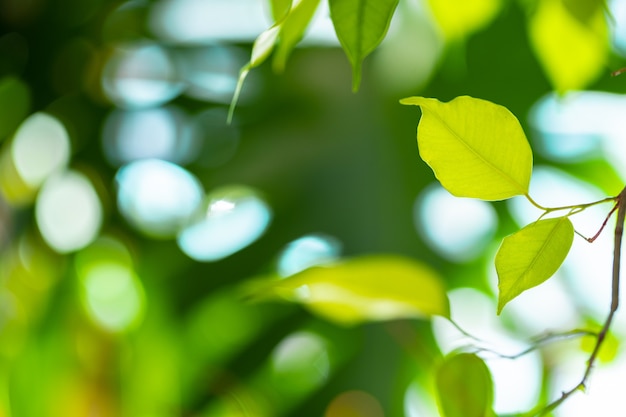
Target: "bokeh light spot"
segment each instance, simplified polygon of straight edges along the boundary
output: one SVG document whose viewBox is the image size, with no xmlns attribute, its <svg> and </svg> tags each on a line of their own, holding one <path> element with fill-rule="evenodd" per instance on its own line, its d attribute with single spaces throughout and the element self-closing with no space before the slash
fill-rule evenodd
<svg viewBox="0 0 626 417">
<path fill-rule="evenodd" d="M 84 301 L 89 315 L 97 324 L 110 331 L 122 331 L 128 329 L 140 319 L 144 304 L 143 290 L 138 278 L 128 266 L 108 261 L 94 262 L 90 267 L 86 269 L 82 279 Z"/>
<path fill-rule="evenodd" d="M 415 224 L 418 232 L 432 248 L 442 255 L 454 261 L 465 261 L 473 259 L 481 253 L 494 234 L 497 228 L 498 220 L 496 212 L 489 203 L 473 199 L 460 199 L 455 197 L 438 185 L 433 185 L 424 190 L 415 202 Z"/>
<path fill-rule="evenodd" d="M 318 265 L 335 261 L 338 259 L 341 251 L 341 243 L 336 239 L 329 236 L 312 234 L 304 236 L 288 244 L 280 255 L 277 268 L 280 275 L 285 277 L 294 274 L 312 266 Z"/>
<path fill-rule="evenodd" d="M 191 131 L 186 122 L 186 115 L 180 110 L 176 108 L 153 108 L 149 109 L 133 110 L 128 111 L 120 110 L 113 111 L 107 118 L 103 130 L 103 141 L 104 153 L 111 164 L 118 166 L 142 159 L 160 159 L 180 164 L 188 162 L 195 156 L 196 147 Z"/>
<path fill-rule="evenodd" d="M 278 380 L 287 381 L 289 391 L 306 392 L 320 386 L 328 377 L 330 370 L 330 362 L 326 347 L 326 342 L 318 335 L 310 332 L 300 331 L 289 336 L 281 341 L 272 354 L 271 362 L 274 375 Z"/>
<path fill-rule="evenodd" d="M 184 90 L 184 85 L 178 78 L 175 66 L 166 50 L 157 44 L 137 44 L 129 47 L 117 49 L 106 64 L 103 71 L 102 80 L 103 89 L 107 96 L 112 102 L 120 107 L 132 109 L 156 106 L 166 103 L 180 94 Z"/>
<path fill-rule="evenodd" d="M 384 413 L 380 402 L 370 394 L 363 391 L 356 391 L 345 392 L 334 398 L 325 412 L 324 417 L 384 417 Z"/>
<path fill-rule="evenodd" d="M 555 161 L 572 162 L 602 157 L 610 162 L 623 179 L 626 179 L 626 135 L 621 122 L 622 116 L 626 110 L 626 98 L 622 94 L 594 91 L 571 92 L 563 97 L 552 94 L 544 97 L 533 106 L 530 113 L 530 123 L 536 130 L 538 134 L 536 138 L 539 151 Z"/>
<path fill-rule="evenodd" d="M 69 171 L 50 178 L 44 185 L 37 198 L 35 212 L 36 221 L 44 240 L 55 250 L 62 253 L 70 252 L 82 248 L 94 240 L 100 229 L 102 221 L 102 209 L 100 200 L 93 186 L 87 177 L 77 172 Z"/>
<path fill-rule="evenodd" d="M 205 208 L 178 236 L 178 244 L 182 251 L 192 258 L 198 261 L 215 261 L 228 256 L 246 247 L 258 239 L 268 227 L 271 217 L 270 207 L 251 189 L 239 186 L 231 186 L 216 190 L 207 196 Z"/>
<path fill-rule="evenodd" d="M 255 0 L 231 1 L 176 0 L 161 0 L 154 3 L 148 21 L 151 30 L 159 37 L 165 40 L 182 43 L 203 43 L 228 40 L 233 41 L 250 41 L 267 28 L 269 24 L 266 13 L 261 2 Z M 236 20 L 233 16 L 237 16 Z"/>
<path fill-rule="evenodd" d="M 29 186 L 34 189 L 38 188 L 49 176 L 65 167 L 68 163 L 70 151 L 70 142 L 68 134 L 63 124 L 53 117 L 44 113 L 35 113 L 23 122 L 14 136 L 11 151 L 12 159 L 17 172 L 22 180 Z"/>
<path fill-rule="evenodd" d="M 224 103 L 230 103 L 236 87 L 240 68 L 245 65 L 248 59 L 247 54 L 238 48 L 222 46 L 211 46 L 200 48 L 192 48 L 181 51 L 176 57 L 181 71 L 181 76 L 187 84 L 185 95 L 202 101 Z M 243 100 L 250 90 L 247 86 Z"/>
<path fill-rule="evenodd" d="M 202 200 L 203 190 L 198 180 L 186 170 L 174 164 L 165 161 L 154 159 L 147 159 L 134 162 L 123 167 L 119 170 L 116 176 L 118 187 L 118 206 L 121 213 L 131 225 L 141 232 L 152 237 L 168 238 L 174 236 L 188 221 L 191 215 L 196 211 Z"/>
</svg>

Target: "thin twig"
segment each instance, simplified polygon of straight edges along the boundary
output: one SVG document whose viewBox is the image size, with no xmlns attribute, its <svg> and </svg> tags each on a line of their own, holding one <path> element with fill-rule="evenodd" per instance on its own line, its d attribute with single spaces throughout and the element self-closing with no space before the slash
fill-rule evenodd
<svg viewBox="0 0 626 417">
<path fill-rule="evenodd" d="M 542 206 L 532 199 L 529 194 L 525 194 L 524 196 L 532 205 L 541 210 L 545 211 L 544 215 L 553 212 L 557 211 L 570 210 L 575 210 L 570 214 L 576 214 L 582 211 L 587 208 L 606 202 L 614 201 L 619 197 L 608 197 L 603 199 L 588 203 L 576 205 L 572 205 L 556 207 L 546 207 Z"/>
<path fill-rule="evenodd" d="M 575 329 L 570 331 L 561 333 L 549 333 L 535 339 L 529 347 L 515 354 L 510 355 L 504 354 L 488 348 L 480 347 L 474 347 L 474 353 L 490 353 L 501 359 L 513 360 L 517 359 L 538 349 L 542 346 L 550 342 L 560 339 L 564 339 L 583 336 L 591 336 L 598 337 L 600 333 L 585 329 Z"/>
<path fill-rule="evenodd" d="M 555 409 L 568 398 L 578 390 L 584 390 L 587 382 L 599 353 L 601 347 L 607 335 L 615 313 L 619 305 L 620 266 L 621 262 L 621 248 L 624 224 L 626 216 L 626 186 L 616 198 L 617 202 L 617 223 L 615 229 L 614 247 L 612 277 L 612 286 L 610 311 L 602 328 L 598 334 L 594 348 L 587 362 L 587 366 L 584 374 L 580 382 L 574 387 L 568 391 L 562 393 L 561 397 L 536 412 L 532 412 L 532 416 L 542 416 Z"/>
<path fill-rule="evenodd" d="M 576 231 L 577 234 L 590 243 L 593 243 L 599 236 L 604 229 L 608 222 L 608 221 L 612 215 L 618 207 L 618 206 L 617 202 L 606 217 L 603 223 L 598 231 L 595 235 L 590 238 L 588 238 Z"/>
</svg>

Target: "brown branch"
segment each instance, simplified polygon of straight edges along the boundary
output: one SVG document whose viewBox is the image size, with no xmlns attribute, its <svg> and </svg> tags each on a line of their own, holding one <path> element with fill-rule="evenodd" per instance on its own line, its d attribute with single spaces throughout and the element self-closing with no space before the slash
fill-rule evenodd
<svg viewBox="0 0 626 417">
<path fill-rule="evenodd" d="M 590 238 L 588 238 L 584 236 L 577 231 L 576 232 L 577 234 L 590 243 L 592 243 L 599 237 L 601 233 L 604 229 L 608 222 L 608 221 L 612 215 L 618 207 L 618 203 L 616 201 L 616 203 L 606 217 L 603 223 L 598 231 L 595 235 Z"/>
<path fill-rule="evenodd" d="M 530 416 L 542 416 L 555 409 L 569 397 L 577 391 L 585 389 L 587 381 L 590 375 L 602 345 L 607 335 L 615 313 L 619 305 L 620 266 L 621 262 L 621 248 L 624 224 L 626 216 L 626 186 L 616 198 L 617 202 L 617 221 L 615 229 L 612 280 L 611 304 L 609 313 L 601 330 L 598 334 L 594 348 L 588 360 L 584 375 L 579 383 L 574 387 L 568 391 L 562 393 L 561 397 L 536 412 L 531 412 Z"/>
</svg>

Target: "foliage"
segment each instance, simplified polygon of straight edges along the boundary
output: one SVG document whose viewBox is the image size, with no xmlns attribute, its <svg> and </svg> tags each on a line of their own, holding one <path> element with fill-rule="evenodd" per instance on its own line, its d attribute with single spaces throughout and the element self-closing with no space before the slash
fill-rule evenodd
<svg viewBox="0 0 626 417">
<path fill-rule="evenodd" d="M 257 36 L 232 81 L 207 41 L 173 36 L 168 25 L 178 17 L 169 10 L 177 1 L 93 3 L 67 1 L 8 6 L 4 17 L 13 31 L 0 37 L 0 110 L 0 140 L 6 139 L 0 152 L 0 244 L 0 417 L 81 416 L 243 416 L 318 415 L 407 416 L 411 395 L 417 395 L 427 415 L 492 417 L 498 414 L 499 379 L 491 371 L 494 358 L 514 362 L 541 351 L 539 387 L 516 386 L 518 392 L 537 389 L 537 405 L 516 415 L 530 416 L 554 413 L 577 391 L 583 391 L 597 362 L 620 360 L 619 335 L 611 330 L 619 302 L 621 243 L 626 207 L 626 190 L 610 156 L 551 162 L 522 117 L 541 96 L 552 90 L 561 96 L 590 87 L 619 91 L 618 79 L 607 80 L 606 68 L 617 60 L 609 42 L 612 26 L 604 0 L 449 1 L 347 0 L 270 0 L 266 7 L 272 23 Z M 576 322 L 531 339 L 508 312 L 535 288 L 557 274 L 579 238 L 594 243 L 615 214 L 609 313 L 603 322 L 578 299 Z M 452 198 L 426 221 L 435 224 L 455 202 L 480 201 L 500 222 L 483 242 L 474 237 L 476 258 L 449 259 L 428 247 L 428 232 L 418 236 L 410 219 L 410 201 L 432 186 L 432 176 L 417 159 L 418 154 Z M 504 353 L 457 322 L 454 292 L 468 288 L 479 290 L 502 331 L 530 341 L 516 354 Z M 538 165 L 551 164 L 599 186 L 608 197 L 553 206 L 542 205 L 533 190 Z M 324 6 L 352 72 L 346 76 L 330 50 L 297 48 Z M 579 337 L 587 361 L 576 385 L 552 389 L 563 358 L 557 342 Z M 412 123 L 397 103 L 398 91 L 387 86 L 406 79 L 400 103 L 420 107 L 416 150 L 408 132 Z M 584 237 L 576 219 L 610 204 L 592 237 Z M 515 225 L 508 202 L 523 200 L 537 211 L 531 223 Z M 441 328 L 453 331 L 463 339 L 451 349 L 441 343 Z M 385 43 L 395 41 L 402 52 L 383 62 Z M 133 116 L 147 121 L 141 129 L 122 123 Z M 498 282 L 493 293 L 486 277 L 494 266 Z M 254 90 L 254 76 L 265 79 L 269 88 Z M 114 153 L 120 137 L 132 144 L 122 152 Z M 148 146 L 131 141 L 148 130 Z M 169 154 L 164 135 L 171 130 L 175 139 Z M 272 78 L 264 64 L 271 58 L 271 69 L 282 76 Z M 458 221 L 447 233 L 461 233 Z M 260 94 L 257 104 L 245 96 Z"/>
</svg>

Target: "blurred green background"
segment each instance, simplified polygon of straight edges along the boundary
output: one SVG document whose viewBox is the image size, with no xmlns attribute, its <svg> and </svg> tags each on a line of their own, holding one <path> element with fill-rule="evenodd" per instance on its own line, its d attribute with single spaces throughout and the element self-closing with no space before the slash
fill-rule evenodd
<svg viewBox="0 0 626 417">
<path fill-rule="evenodd" d="M 626 177 L 626 150 L 623 126 L 625 79 L 609 77 L 624 62 L 624 1 L 609 2 L 610 18 L 599 1 L 472 1 L 437 11 L 437 1 L 401 0 L 384 43 L 365 61 L 360 91 L 351 93 L 351 68 L 334 35 L 325 1 L 283 73 L 276 74 L 269 63 L 253 70 L 247 80 L 231 126 L 225 120 L 240 68 L 248 61 L 252 40 L 271 24 L 269 8 L 262 0 L 29 0 L 0 1 L 0 194 L 0 417 L 89 416 L 313 416 L 410 417 L 438 415 L 429 373 L 443 353 L 466 342 L 443 323 L 407 319 L 345 327 L 315 317 L 299 306 L 278 302 L 252 303 L 242 298 L 241 285 L 256 277 L 275 274 L 287 276 L 311 265 L 367 254 L 399 254 L 428 264 L 444 278 L 456 320 L 502 349 L 522 350 L 526 339 L 544 331 L 562 331 L 603 321 L 610 293 L 610 235 L 591 252 L 584 242 L 548 288 L 534 291 L 501 317 L 495 317 L 493 257 L 501 239 L 537 216 L 519 201 L 488 203 L 452 198 L 436 184 L 433 174 L 419 158 L 415 137 L 419 111 L 399 105 L 398 99 L 416 94 L 446 101 L 465 93 L 506 106 L 520 119 L 535 152 L 535 194 L 549 205 L 579 203 L 619 192 Z M 537 352 L 527 362 L 489 361 L 496 383 L 496 411 L 507 413 L 531 408 L 540 399 L 553 397 L 577 379 L 586 355 L 575 340 Z M 608 405 L 609 378 L 585 404 L 561 411 L 571 417 Z M 586 236 L 594 235 L 606 212 L 601 210 L 575 225 Z M 605 372 L 624 376 L 624 355 L 619 351 Z"/>
</svg>

